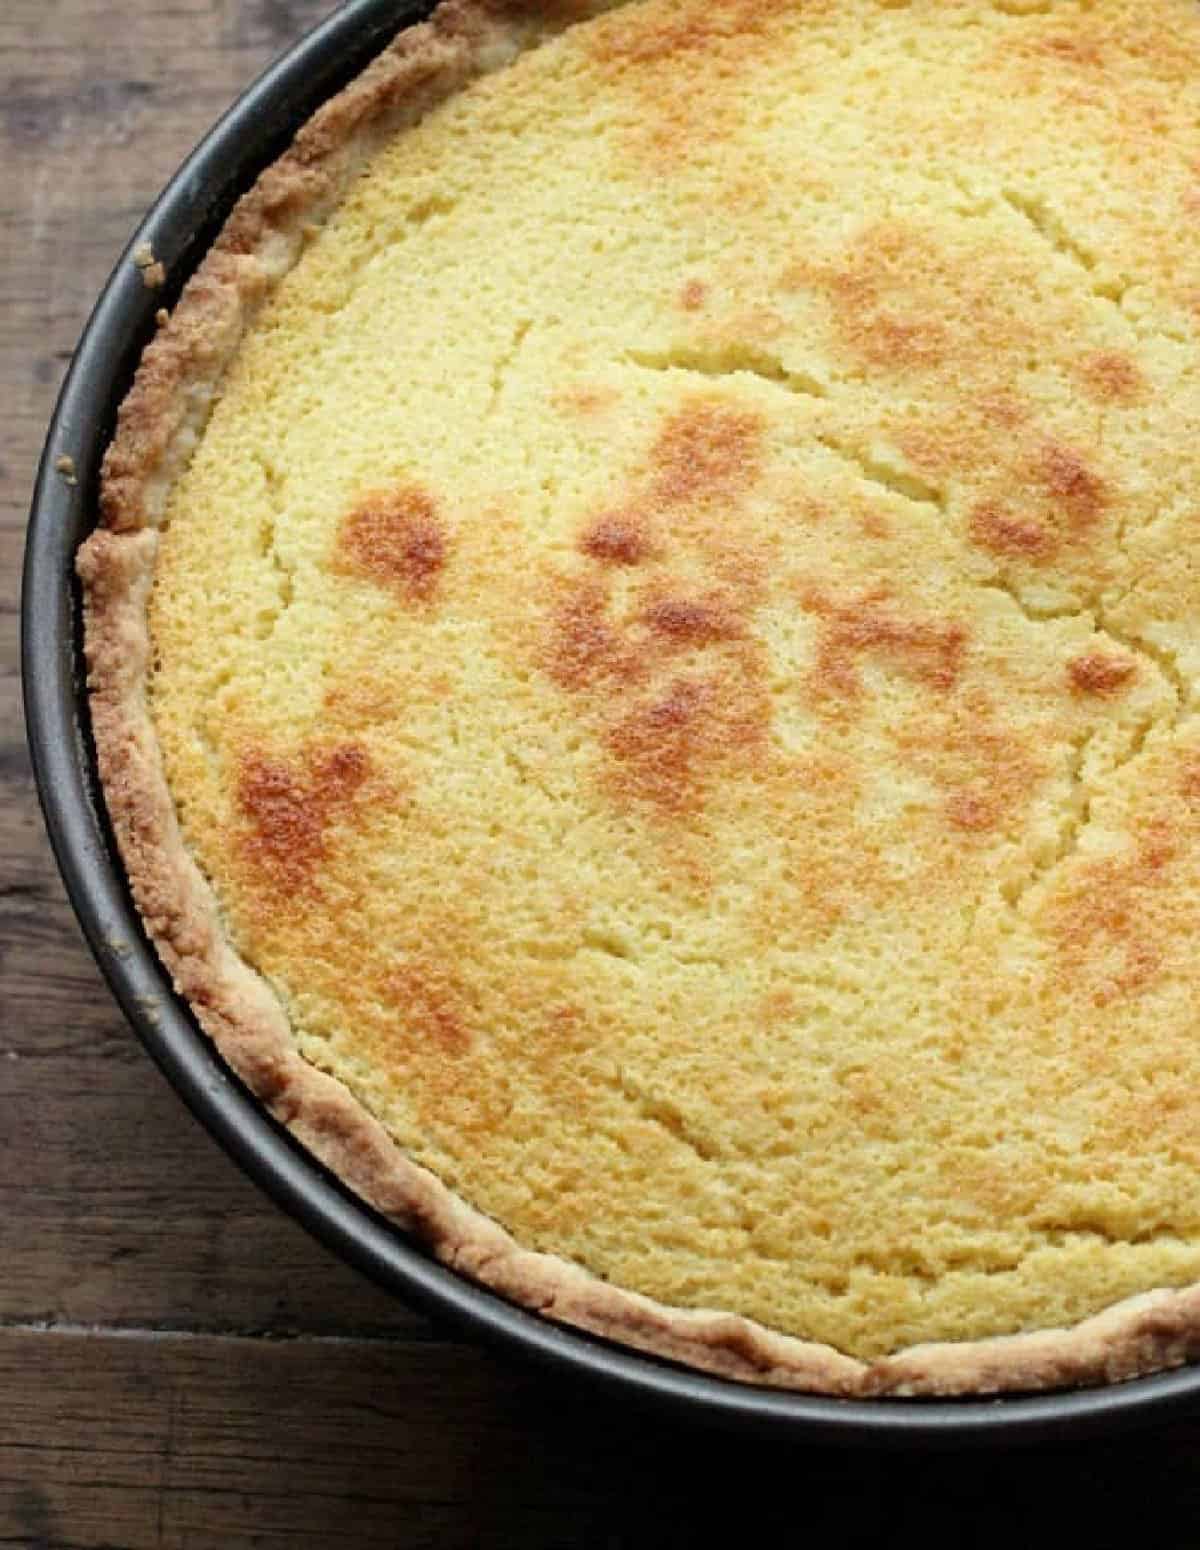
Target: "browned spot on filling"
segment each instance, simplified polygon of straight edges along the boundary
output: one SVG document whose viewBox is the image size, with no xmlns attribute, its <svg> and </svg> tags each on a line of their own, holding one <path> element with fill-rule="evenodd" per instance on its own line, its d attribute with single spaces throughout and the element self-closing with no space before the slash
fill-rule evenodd
<svg viewBox="0 0 1200 1550">
<path fill-rule="evenodd" d="M 1080 454 L 1067 445 L 1048 441 L 1040 451 L 1034 467 L 1035 476 L 1055 505 L 1065 511 L 1076 528 L 1084 528 L 1093 524 L 1108 504 L 1108 493 L 1104 482 L 1088 466 Z"/>
<path fill-rule="evenodd" d="M 433 498 L 417 486 L 404 486 L 394 491 L 367 496 L 342 521 L 338 535 L 337 567 L 366 577 L 389 589 L 408 603 L 427 602 L 433 597 L 447 558 L 447 538 Z"/>
<path fill-rule="evenodd" d="M 1035 777 L 1034 766 L 1023 750 L 1012 740 L 994 732 L 986 732 L 979 738 L 979 746 L 968 755 L 968 761 L 974 763 L 976 770 L 966 783 L 954 790 L 950 774 L 945 774 L 942 783 L 949 789 L 943 806 L 948 826 L 962 834 L 979 835 L 997 832 L 1029 793 Z M 989 756 L 1008 759 L 1007 763 L 983 768 Z"/>
<path fill-rule="evenodd" d="M 1016 516 L 994 502 L 982 502 L 972 510 L 969 521 L 970 538 L 978 547 L 1007 558 L 1040 559 L 1050 554 L 1055 546 L 1052 536 L 1038 523 L 1030 518 Z"/>
<path fill-rule="evenodd" d="M 987 424 L 998 425 L 1006 429 L 1012 429 L 1029 419 L 1029 410 L 1014 394 L 1002 388 L 994 388 L 980 394 L 975 403 L 980 416 Z"/>
<path fill-rule="evenodd" d="M 619 12 L 608 24 L 593 31 L 592 46 L 595 57 L 608 64 L 641 66 L 689 55 L 706 54 L 759 33 L 768 17 L 781 8 L 780 0 L 704 0 L 699 5 L 693 1 L 670 10 Z M 664 92 L 662 77 L 656 72 L 651 79 L 658 95 Z"/>
<path fill-rule="evenodd" d="M 948 827 L 959 835 L 978 836 L 993 833 L 1010 824 L 1048 772 L 1036 746 L 1007 726 L 989 695 L 977 685 L 968 687 L 951 702 L 940 700 L 891 727 L 891 734 L 906 764 L 942 791 L 942 810 Z"/>
<path fill-rule="evenodd" d="M 642 618 L 653 634 L 684 645 L 700 645 L 735 639 L 743 632 L 742 621 L 729 600 L 712 596 L 698 599 L 663 597 L 650 604 L 643 612 Z"/>
<path fill-rule="evenodd" d="M 1110 696 L 1122 690 L 1136 674 L 1136 663 L 1129 658 L 1112 656 L 1098 651 L 1093 651 L 1072 660 L 1067 667 L 1068 678 L 1073 689 L 1076 693 Z"/>
<path fill-rule="evenodd" d="M 665 506 L 731 504 L 746 492 L 759 475 L 762 432 L 761 416 L 706 399 L 692 401 L 667 419 L 649 452 L 650 488 L 632 489 L 626 502 L 593 518 L 577 540 L 580 551 L 603 564 L 633 567 L 658 554 L 645 511 Z"/>
<path fill-rule="evenodd" d="M 631 709 L 609 732 L 605 743 L 614 762 L 614 784 L 626 794 L 653 803 L 671 812 L 694 806 L 701 797 L 705 773 L 715 763 L 761 739 L 765 721 L 762 705 L 754 698 L 738 707 L 730 684 L 713 679 L 677 680 L 654 698 Z"/>
<path fill-rule="evenodd" d="M 1169 953 L 1169 935 L 1191 940 L 1195 911 L 1175 915 L 1174 928 L 1168 933 L 1170 877 L 1182 851 L 1183 836 L 1177 824 L 1158 817 L 1142 825 L 1134 836 L 1133 851 L 1125 858 L 1105 857 L 1082 868 L 1052 905 L 1051 918 L 1066 971 L 1090 988 L 1092 1003 L 1100 1007 L 1144 991 L 1157 978 Z"/>
<path fill-rule="evenodd" d="M 551 649 L 547 665 L 553 679 L 565 688 L 579 690 L 610 680 L 630 682 L 641 676 L 645 665 L 635 648 L 625 639 L 607 616 L 607 593 L 598 585 L 581 584 L 571 589 L 558 607 L 554 619 Z"/>
<path fill-rule="evenodd" d="M 634 25 L 614 26 L 601 33 L 598 40 L 598 51 L 602 59 L 612 62 L 626 62 L 638 65 L 648 64 L 677 55 L 705 51 L 720 35 L 712 19 L 696 9 L 681 17 L 669 17 L 653 24 L 647 24 L 638 18 Z"/>
<path fill-rule="evenodd" d="M 882 513 L 869 507 L 864 507 L 858 511 L 857 516 L 860 529 L 864 537 L 877 541 L 886 541 L 892 536 L 893 526 Z"/>
<path fill-rule="evenodd" d="M 989 795 L 975 791 L 965 790 L 953 794 L 946 800 L 946 811 L 947 819 L 953 827 L 968 832 L 985 832 L 994 827 L 997 817 L 996 805 Z"/>
<path fill-rule="evenodd" d="M 1145 383 L 1137 364 L 1126 355 L 1115 351 L 1103 351 L 1086 354 L 1079 362 L 1080 377 L 1090 394 L 1100 402 L 1128 406 L 1136 403 L 1144 396 Z"/>
<path fill-rule="evenodd" d="M 696 400 L 669 418 L 651 450 L 650 460 L 654 475 L 653 493 L 662 503 L 679 504 L 694 500 L 703 501 L 727 500 L 745 492 L 758 478 L 763 425 L 760 415 L 708 400 Z"/>
<path fill-rule="evenodd" d="M 699 795 L 714 765 L 751 741 L 750 724 L 765 725 L 764 652 L 749 636 L 748 618 L 763 595 L 762 556 L 739 532 L 739 503 L 760 472 L 761 417 L 709 397 L 692 399 L 663 422 L 643 467 L 617 505 L 593 518 L 576 540 L 582 554 L 604 567 L 558 578 L 540 665 L 558 685 L 576 695 L 580 712 L 606 755 L 602 778 L 611 791 L 677 811 Z M 692 677 L 664 681 L 683 654 L 705 653 L 704 668 Z M 654 558 L 653 579 L 641 584 L 615 573 Z M 652 533 L 658 524 L 671 531 L 673 554 L 663 552 Z M 670 574 L 670 559 L 679 558 L 684 575 Z"/>
<path fill-rule="evenodd" d="M 880 286 L 887 267 L 896 258 L 890 238 L 869 233 L 863 237 L 863 245 L 847 269 L 828 273 L 823 279 L 831 304 L 835 323 L 844 340 L 869 364 L 889 370 L 934 366 L 944 358 L 948 341 L 946 327 L 934 317 L 910 318 L 884 301 Z"/>
<path fill-rule="evenodd" d="M 868 360 L 885 367 L 914 366 L 932 366 L 938 364 L 944 356 L 946 344 L 946 329 L 936 321 L 906 319 L 889 311 L 880 310 L 856 332 Z"/>
<path fill-rule="evenodd" d="M 703 282 L 693 277 L 685 283 L 680 292 L 679 305 L 683 310 L 691 312 L 701 310 L 707 298 L 707 287 Z"/>
<path fill-rule="evenodd" d="M 1057 35 L 1038 40 L 1033 46 L 1034 52 L 1055 60 L 1082 66 L 1094 67 L 1102 64 L 1102 54 L 1096 39 L 1069 35 Z"/>
<path fill-rule="evenodd" d="M 864 655 L 878 658 L 914 680 L 945 692 L 955 687 L 963 665 L 968 637 L 965 627 L 956 623 L 933 623 L 902 617 L 879 593 L 869 593 L 852 603 L 834 604 L 818 591 L 808 590 L 801 596 L 805 606 L 824 620 L 811 682 L 819 695 L 851 700 L 862 691 L 857 661 Z"/>
<path fill-rule="evenodd" d="M 604 584 L 584 581 L 566 584 L 555 612 L 546 666 L 555 682 L 574 691 L 605 686 L 610 694 L 644 681 L 673 653 L 688 647 L 711 647 L 741 639 L 745 636 L 744 607 L 732 592 L 715 591 L 695 597 L 657 592 L 640 610 L 624 618 L 612 616 L 610 595 Z"/>
<path fill-rule="evenodd" d="M 954 424 L 934 421 L 903 426 L 896 434 L 896 443 L 907 461 L 917 470 L 929 473 L 938 480 L 967 463 L 978 449 L 979 435 L 977 427 L 964 421 Z"/>
<path fill-rule="evenodd" d="M 796 1013 L 796 997 L 792 990 L 785 988 L 769 991 L 761 997 L 758 1018 L 765 1027 L 772 1030 L 782 1023 L 786 1023 L 794 1018 Z"/>
<path fill-rule="evenodd" d="M 626 143 L 626 154 L 649 163 L 656 173 L 668 175 L 691 159 L 698 143 L 719 143 L 736 134 L 745 122 L 743 97 L 749 73 L 773 45 L 774 19 L 789 10 L 793 0 L 673 0 L 666 6 L 618 6 L 587 30 L 589 53 L 620 95 L 631 94 L 633 111 L 625 116 L 619 132 Z M 724 194 L 724 185 L 715 192 L 718 199 Z"/>
<path fill-rule="evenodd" d="M 402 701 L 399 686 L 393 681 L 375 679 L 360 668 L 333 679 L 323 696 L 323 708 L 326 727 L 350 732 L 393 719 L 397 714 Z"/>
<path fill-rule="evenodd" d="M 832 324 L 846 346 L 866 364 L 886 371 L 930 369 L 941 365 L 951 352 L 955 341 L 943 318 L 957 308 L 947 303 L 967 301 L 976 317 L 981 313 L 976 298 L 963 294 L 970 289 L 968 277 L 958 270 L 949 256 L 933 252 L 924 234 L 898 220 L 873 222 L 858 233 L 838 260 L 826 261 L 801 258 L 785 268 L 778 281 L 783 291 L 814 289 L 825 294 Z"/>
<path fill-rule="evenodd" d="M 620 395 L 611 387 L 578 383 L 558 390 L 551 395 L 551 401 L 555 407 L 568 412 L 584 416 L 592 415 L 610 407 L 618 401 Z"/>
<path fill-rule="evenodd" d="M 1186 764 L 1180 780 L 1180 792 L 1189 801 L 1200 801 L 1200 759 L 1191 759 Z"/>
<path fill-rule="evenodd" d="M 350 742 L 330 747 L 305 749 L 297 764 L 258 754 L 244 755 L 240 763 L 236 793 L 237 807 L 250 826 L 241 837 L 241 847 L 254 872 L 274 888 L 298 892 L 312 887 L 318 870 L 329 854 L 329 828 L 354 805 L 370 772 L 365 750 Z"/>
<path fill-rule="evenodd" d="M 635 566 L 651 555 L 652 546 L 644 521 L 635 511 L 609 513 L 596 518 L 580 537 L 579 546 L 585 554 L 604 563 L 623 566 Z"/>
<path fill-rule="evenodd" d="M 422 1045 L 433 1045 L 451 1055 L 462 1055 L 470 1049 L 472 1043 L 464 997 L 460 987 L 441 965 L 428 955 L 413 955 L 388 974 L 385 989 L 388 1002 L 396 1007 L 402 1028 L 412 1041 Z"/>
</svg>

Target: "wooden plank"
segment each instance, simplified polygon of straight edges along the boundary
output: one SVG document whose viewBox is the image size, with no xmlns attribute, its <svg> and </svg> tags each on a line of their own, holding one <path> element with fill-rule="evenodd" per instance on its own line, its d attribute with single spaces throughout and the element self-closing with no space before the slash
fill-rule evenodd
<svg viewBox="0 0 1200 1550">
<path fill-rule="evenodd" d="M 425 1330 L 425 1322 L 328 1255 L 242 1176 L 187 1115 L 110 1006 L 89 962 L 80 961 L 65 990 L 100 1003 L 85 1013 L 54 999 L 5 1025 L 6 1052 L 0 1069 L 0 1319 L 53 1319 L 217 1329 L 404 1329 L 410 1336 Z M 26 951 L 34 933 L 14 935 L 7 927 L 15 952 Z"/>
<path fill-rule="evenodd" d="M 1200 1425 L 1087 1445 L 953 1457 L 932 1453 L 879 1455 L 799 1447 L 693 1428 L 646 1411 L 634 1416 L 587 1390 L 443 1344 L 349 1340 L 294 1341 L 8 1330 L 0 1339 L 0 1542 L 85 1550 L 211 1550 L 244 1545 L 511 1548 L 692 1546 L 732 1527 L 743 1545 L 777 1536 L 843 1545 L 926 1544 L 1042 1543 L 1051 1498 L 1071 1509 L 1074 1542 L 1115 1543 L 1103 1527 L 1122 1506 L 1145 1503 L 1164 1536 L 1150 1543 L 1192 1545 L 1200 1522 L 1200 1477 L 1194 1465 Z"/>
<path fill-rule="evenodd" d="M 581 1513 L 603 1513 L 609 1496 L 605 1457 L 619 1457 L 611 1428 L 585 1422 L 580 1397 L 452 1347 L 337 1341 L 305 1343 L 6 1331 L 0 1334 L 0 1392 L 15 1394 L 16 1405 L 0 1407 L 0 1502 L 9 1496 L 8 1518 L 0 1507 L 0 1540 L 68 1546 L 215 1547 L 241 1544 L 467 1546 L 483 1543 L 527 1547 L 606 1542 L 576 1535 Z M 638 1449 L 627 1472 L 645 1497 L 647 1455 Z M 565 1448 L 555 1417 L 588 1440 L 582 1449 Z M 31 1387 L 26 1375 L 35 1369 L 43 1381 Z"/>
</svg>

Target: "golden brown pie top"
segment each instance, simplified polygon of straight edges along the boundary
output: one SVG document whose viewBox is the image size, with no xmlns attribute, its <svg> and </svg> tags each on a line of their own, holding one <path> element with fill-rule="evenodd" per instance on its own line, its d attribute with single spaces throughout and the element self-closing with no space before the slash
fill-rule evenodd
<svg viewBox="0 0 1200 1550">
<path fill-rule="evenodd" d="M 671 1308 L 722 1310 L 869 1362 L 907 1347 L 1070 1326 L 1134 1294 L 1200 1282 L 1200 728 L 1194 694 L 1200 670 L 1200 8 L 1191 0 L 911 0 L 644 0 L 567 28 L 390 136 L 269 286 L 210 407 L 202 391 L 179 476 L 165 483 L 151 590 L 146 704 L 187 848 L 211 883 L 228 940 L 279 996 L 306 1061 L 339 1079 L 417 1162 L 518 1241 Z M 109 526 L 142 528 L 149 508 L 130 505 L 120 444 L 110 467 Z M 146 913 L 171 936 L 171 905 Z"/>
</svg>

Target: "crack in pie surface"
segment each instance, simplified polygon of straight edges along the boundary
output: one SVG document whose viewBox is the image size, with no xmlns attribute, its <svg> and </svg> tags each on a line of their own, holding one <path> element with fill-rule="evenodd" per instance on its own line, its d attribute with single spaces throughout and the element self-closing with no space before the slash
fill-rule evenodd
<svg viewBox="0 0 1200 1550">
<path fill-rule="evenodd" d="M 1194 951 L 1200 916 L 1200 721 L 1196 720 L 1200 274 L 1200 12 L 1190 0 L 1100 4 L 636 1 L 623 6 L 446 5 L 319 114 L 242 204 L 145 358 L 106 463 L 102 526 L 81 552 L 94 723 L 106 796 L 140 910 L 176 982 L 240 1075 L 342 1176 L 456 1266 L 551 1316 L 738 1378 L 843 1393 L 994 1391 L 1119 1378 L 1186 1360 L 1200 1347 L 1200 1203 Z"/>
</svg>

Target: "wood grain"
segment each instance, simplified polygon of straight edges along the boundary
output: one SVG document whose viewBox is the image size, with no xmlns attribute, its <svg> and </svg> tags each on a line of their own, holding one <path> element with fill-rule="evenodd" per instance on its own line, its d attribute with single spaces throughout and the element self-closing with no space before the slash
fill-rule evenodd
<svg viewBox="0 0 1200 1550">
<path fill-rule="evenodd" d="M 854 1545 L 921 1537 L 964 1547 L 990 1536 L 1036 1543 L 1050 1495 L 1073 1504 L 1076 1537 L 1094 1516 L 1097 1545 L 1127 1496 L 1157 1504 L 1140 1537 L 1179 1547 L 1200 1541 L 1199 1423 L 1089 1447 L 942 1459 L 830 1454 L 688 1431 L 458 1345 L 325 1254 L 251 1187 L 191 1120 L 136 1044 L 82 945 L 42 833 L 20 725 L 16 600 L 22 536 L 36 457 L 62 373 L 90 305 L 141 212 L 202 132 L 269 59 L 332 8 L 326 0 L 2 0 L 0 17 L 0 675 L 0 1544 L 59 1549 L 272 1545 L 601 1547 L 694 1545 L 722 1528 L 745 1544 L 786 1535 Z"/>
<path fill-rule="evenodd" d="M 1138 1479 L 1130 1478 L 1127 1442 L 959 1460 L 928 1453 L 900 1460 L 742 1441 L 622 1412 L 595 1397 L 446 1344 L 340 1340 L 275 1342 L 202 1336 L 0 1331 L 0 1391 L 16 1399 L 0 1408 L 0 1498 L 10 1493 L 10 1527 L 0 1511 L 0 1542 L 92 1550 L 218 1550 L 237 1545 L 401 1546 L 407 1550 L 687 1547 L 727 1534 L 746 1546 L 782 1538 L 825 1545 L 1044 1545 L 1047 1508 L 1055 1501 L 1072 1509 L 1071 1543 L 1115 1544 L 1104 1525 L 1135 1498 L 1150 1503 L 1138 1541 L 1189 1548 L 1200 1525 L 1200 1485 L 1194 1465 L 1196 1437 L 1152 1435 L 1137 1449 Z M 40 1384 L 20 1381 L 36 1369 Z"/>
</svg>

